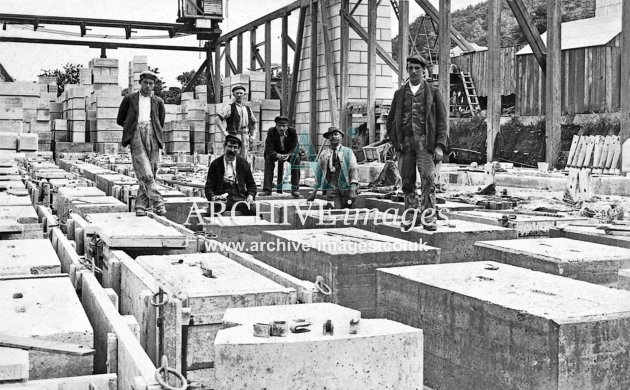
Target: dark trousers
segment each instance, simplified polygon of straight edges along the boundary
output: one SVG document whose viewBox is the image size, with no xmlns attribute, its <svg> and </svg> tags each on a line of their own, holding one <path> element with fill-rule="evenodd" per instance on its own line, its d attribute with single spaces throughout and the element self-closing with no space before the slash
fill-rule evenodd
<svg viewBox="0 0 630 390">
<path fill-rule="evenodd" d="M 247 197 L 244 197 L 239 194 L 237 186 L 233 184 L 224 183 L 224 191 L 228 194 L 227 199 L 224 203 L 226 207 L 224 213 L 230 215 L 233 207 L 236 203 L 245 201 Z M 250 209 L 245 203 L 240 203 L 236 206 L 235 211 L 239 212 L 243 215 L 254 215 L 256 214 L 253 202 Z M 218 212 L 221 208 L 220 204 L 215 200 L 211 205 L 214 212 Z"/>
<path fill-rule="evenodd" d="M 284 178 L 284 162 L 268 154 L 265 158 L 265 167 L 263 185 L 263 191 L 271 191 L 272 183 L 274 176 L 275 163 L 278 162 L 278 178 L 276 188 L 281 191 Z M 294 191 L 299 189 L 300 173 L 300 166 L 301 160 L 299 155 L 295 154 L 288 159 L 291 165 L 291 189 Z"/>
<path fill-rule="evenodd" d="M 404 194 L 405 205 L 405 209 L 414 208 L 418 208 L 422 212 L 427 209 L 435 209 L 435 191 L 436 189 L 434 181 L 435 171 L 435 164 L 433 160 L 433 154 L 426 150 L 424 136 L 419 141 L 421 142 L 416 143 L 413 137 L 405 137 L 403 145 L 403 150 L 399 157 L 399 169 L 402 179 L 402 190 Z M 416 181 L 416 167 L 420 174 L 421 186 L 421 195 L 418 199 Z M 430 222 L 429 218 L 426 222 Z"/>
</svg>

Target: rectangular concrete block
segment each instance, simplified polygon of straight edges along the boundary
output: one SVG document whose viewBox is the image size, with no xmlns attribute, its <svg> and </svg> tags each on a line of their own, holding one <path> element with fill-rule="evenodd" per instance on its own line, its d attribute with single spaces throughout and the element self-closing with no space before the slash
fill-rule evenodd
<svg viewBox="0 0 630 390">
<path fill-rule="evenodd" d="M 272 337 L 268 338 L 254 337 L 251 324 L 220 330 L 215 341 L 216 359 L 217 389 L 262 388 L 311 389 L 315 388 L 338 389 L 421 389 L 423 381 L 422 373 L 423 359 L 423 339 L 421 330 L 383 319 L 369 320 L 361 320 L 359 333 L 350 335 L 341 323 L 333 322 L 336 332 L 331 336 L 322 334 L 320 320 L 313 323 L 311 332 L 295 334 L 290 332 L 286 337 Z M 289 310 L 284 318 L 289 322 L 295 318 Z"/>
<path fill-rule="evenodd" d="M 595 243 L 612 246 L 623 248 L 630 248 L 630 236 L 607 235 L 604 230 L 598 229 L 594 224 L 593 226 L 559 226 L 558 228 L 550 230 L 550 237 L 563 237 L 579 241 Z"/>
<path fill-rule="evenodd" d="M 86 196 L 84 197 L 72 197 L 60 199 L 57 210 L 63 223 L 68 217 L 70 212 L 73 212 L 83 216 L 87 214 L 106 213 L 117 213 L 126 212 L 128 209 L 127 205 L 115 198 L 110 196 Z"/>
<path fill-rule="evenodd" d="M 541 238 L 528 240 L 481 241 L 476 244 L 479 255 L 483 261 L 495 261 L 542 272 L 545 272 L 591 283 L 613 286 L 618 284 L 619 269 L 630 268 L 630 249 L 614 247 L 564 238 Z"/>
<path fill-rule="evenodd" d="M 350 227 L 338 228 L 264 232 L 262 241 L 268 246 L 266 250 L 257 255 L 258 259 L 297 278 L 314 282 L 318 276 L 322 276 L 325 284 L 331 288 L 330 300 L 334 303 L 360 310 L 367 319 L 375 316 L 376 283 L 375 276 L 376 268 L 438 263 L 440 250 L 435 248 Z"/>
<path fill-rule="evenodd" d="M 61 272 L 61 265 L 57 255 L 50 241 L 46 239 L 25 239 L 23 240 L 12 240 L 0 241 L 0 276 L 27 275 L 57 274 Z"/>
<path fill-rule="evenodd" d="M 186 247 L 187 241 L 185 236 L 172 227 L 163 225 L 151 218 L 136 217 L 135 213 L 115 212 L 110 213 L 96 214 L 89 214 L 85 216 L 86 221 L 92 224 L 95 232 L 109 248 L 181 248 Z"/>
<path fill-rule="evenodd" d="M 80 345 L 86 348 L 93 348 L 93 331 L 69 278 L 62 276 L 54 278 L 8 280 L 0 281 L 0 310 L 3 314 L 3 321 L 0 321 L 0 334 L 14 337 L 31 338 Z M 37 351 L 29 352 L 30 368 L 29 379 L 40 379 L 87 375 L 92 375 L 94 355 L 76 356 Z"/>
<path fill-rule="evenodd" d="M 312 203 L 308 203 L 303 199 L 292 199 L 288 198 L 282 199 L 262 198 L 256 203 L 259 203 L 259 214 L 264 219 L 270 222 L 272 222 L 291 225 L 296 217 L 300 215 L 305 216 L 305 211 L 312 210 L 318 210 L 330 204 L 328 201 L 317 199 Z"/>
<path fill-rule="evenodd" d="M 1 355 L 0 364 L 0 387 L 6 387 L 1 384 L 7 382 L 11 383 L 27 381 L 29 377 L 29 355 L 28 351 L 12 348 L 0 347 L 0 357 Z"/>
<path fill-rule="evenodd" d="M 624 388 L 630 384 L 629 359 L 627 353 L 630 341 L 626 336 L 630 321 L 630 292 L 614 289 L 494 262 L 462 263 L 393 268 L 378 270 L 378 315 L 424 329 L 425 342 L 425 384 L 431 388 L 466 389 L 499 389 L 516 388 L 561 389 Z"/>
<path fill-rule="evenodd" d="M 230 243 L 238 245 L 237 250 L 247 252 L 257 252 L 264 249 L 256 246 L 261 242 L 264 231 L 291 229 L 291 225 L 270 222 L 253 216 L 217 216 L 210 218 L 205 218 L 204 223 L 203 230 L 216 240 L 226 244 Z"/>
<path fill-rule="evenodd" d="M 202 230 L 198 223 L 204 223 L 198 218 L 195 210 L 199 210 L 202 215 L 206 214 L 199 209 L 207 210 L 208 204 L 207 199 L 200 197 L 173 197 L 171 198 L 164 198 L 164 202 L 167 212 L 165 217 L 174 222 L 179 224 L 183 224 L 187 222 L 191 225 L 184 225 L 188 228 L 194 231 L 198 231 Z"/>
<path fill-rule="evenodd" d="M 18 132 L 0 132 L 0 150 L 6 150 L 17 151 L 18 142 L 19 134 Z"/>
<path fill-rule="evenodd" d="M 18 141 L 18 146 L 17 151 L 38 151 L 38 138 L 39 140 L 38 134 L 20 134 Z"/>
</svg>

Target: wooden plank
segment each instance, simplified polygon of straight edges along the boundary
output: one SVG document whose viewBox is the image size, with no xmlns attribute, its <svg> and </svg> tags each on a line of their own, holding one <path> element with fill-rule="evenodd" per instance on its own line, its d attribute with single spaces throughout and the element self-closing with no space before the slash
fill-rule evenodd
<svg viewBox="0 0 630 390">
<path fill-rule="evenodd" d="M 621 96 L 621 49 L 618 47 L 613 47 L 611 51 L 612 60 L 612 83 L 613 87 L 612 100 L 612 110 L 615 111 L 619 110 L 621 108 L 621 104 L 620 100 Z"/>
<path fill-rule="evenodd" d="M 613 87 L 612 70 L 613 66 L 612 61 L 613 60 L 611 47 L 605 47 L 605 97 L 605 112 L 612 112 L 613 110 L 612 101 L 613 103 Z"/>
<path fill-rule="evenodd" d="M 349 12 L 349 0 L 342 0 L 340 6 L 340 80 L 339 98 L 340 104 L 340 125 L 342 129 L 349 129 L 347 110 L 349 99 L 349 68 L 348 64 L 349 60 L 350 45 L 349 30 L 349 23 L 347 19 Z M 407 2 L 408 6 L 408 0 L 402 0 L 399 5 L 403 8 L 403 2 Z M 403 72 L 401 71 L 398 78 L 400 83 Z M 399 64 L 406 59 L 399 59 Z"/>
<path fill-rule="evenodd" d="M 547 27 L 547 65 L 545 90 L 546 140 L 546 148 L 545 159 L 550 168 L 554 167 L 556 162 L 559 158 L 561 145 L 561 104 L 560 100 L 561 66 L 561 6 L 560 1 L 554 0 L 548 0 Z"/>
<path fill-rule="evenodd" d="M 237 74 L 239 74 L 243 73 L 243 35 L 242 33 L 237 35 L 237 65 L 236 63 L 237 69 Z"/>
<path fill-rule="evenodd" d="M 533 54 L 544 74 L 546 71 L 546 47 L 536 27 L 534 26 L 528 11 L 522 0 L 506 0 L 511 9 L 533 53 Z"/>
<path fill-rule="evenodd" d="M 403 83 L 406 77 L 406 60 L 409 54 L 409 0 L 399 0 L 399 24 L 398 35 L 399 39 L 398 44 L 398 66 L 399 70 L 398 77 L 398 86 L 400 87 Z M 342 26 L 342 42 L 344 37 L 343 32 L 343 23 Z M 343 15 L 347 14 L 347 12 L 341 14 Z M 347 39 L 347 32 L 346 37 Z"/>
<path fill-rule="evenodd" d="M 608 169 L 608 173 L 613 174 L 619 174 L 620 170 L 619 169 L 619 163 L 621 155 L 621 145 L 619 141 L 619 137 L 616 137 L 613 144 L 614 146 L 614 151 L 612 160 L 609 168 Z"/>
<path fill-rule="evenodd" d="M 169 362 L 169 366 L 174 367 L 177 371 L 181 372 L 182 368 L 182 304 L 180 300 L 171 297 L 164 307 L 164 350 Z"/>
<path fill-rule="evenodd" d="M 486 154 L 486 162 L 492 162 L 495 154 L 495 140 L 500 131 L 501 102 L 500 89 L 500 26 L 501 22 L 500 11 L 501 0 L 489 0 L 488 5 L 488 14 L 487 16 L 489 45 L 488 50 L 488 65 L 487 87 L 488 93 L 488 120 Z M 445 78 L 448 80 L 448 71 Z M 443 74 L 440 74 L 441 79 Z"/>
<path fill-rule="evenodd" d="M 609 152 L 607 156 L 606 165 L 604 166 L 605 170 L 609 170 L 613 167 L 613 163 L 617 148 L 617 144 L 619 141 L 619 137 L 617 136 L 613 136 L 610 147 Z"/>
<path fill-rule="evenodd" d="M 440 17 L 438 38 L 439 56 L 439 88 L 446 106 L 447 118 L 449 110 L 448 104 L 450 97 L 450 53 L 451 43 L 449 37 L 449 32 L 452 26 L 451 19 L 451 0 L 439 0 L 439 7 Z M 449 133 L 450 122 L 448 119 L 445 121 L 447 134 Z M 493 154 L 488 154 L 488 161 L 491 161 Z M 500 51 L 496 53 L 498 62 Z M 500 73 L 495 77 L 500 78 Z M 499 79 L 494 82 L 499 83 Z M 500 105 L 500 96 L 499 103 Z"/>
<path fill-rule="evenodd" d="M 225 42 L 224 55 L 224 77 L 230 77 L 232 72 L 231 71 L 230 62 L 229 58 L 231 53 L 231 41 L 229 40 Z"/>
<path fill-rule="evenodd" d="M 330 29 L 329 27 L 330 15 L 328 15 L 328 0 L 321 0 L 318 6 L 319 10 L 319 16 L 321 20 L 322 39 L 323 41 L 326 72 L 327 91 L 331 122 L 331 126 L 339 127 L 339 107 L 337 97 L 337 88 L 334 61 L 333 46 L 330 37 Z"/>
<path fill-rule="evenodd" d="M 593 153 L 592 163 L 589 164 L 590 167 L 594 169 L 594 170 L 598 168 L 598 164 L 601 157 L 601 154 L 603 150 L 604 142 L 604 137 L 600 136 L 595 136 L 595 139 Z"/>
<path fill-rule="evenodd" d="M 591 94 L 591 89 L 593 81 L 592 79 L 593 59 L 593 48 L 585 48 L 584 51 L 585 58 L 584 59 L 584 83 L 583 81 L 584 89 L 584 94 L 583 99 L 584 111 L 590 110 Z"/>
<path fill-rule="evenodd" d="M 22 389 L 26 390 L 30 389 L 37 390 L 114 390 L 118 389 L 117 382 L 118 379 L 116 373 L 110 373 L 106 374 L 90 375 L 72 377 L 56 378 L 30 381 L 22 383 L 13 383 L 1 385 L 0 388 Z"/>
<path fill-rule="evenodd" d="M 319 127 L 318 118 L 318 102 L 317 95 L 318 87 L 317 82 L 319 65 L 318 60 L 318 2 L 311 0 L 310 12 L 310 21 L 311 25 L 310 38 L 310 129 L 309 127 L 311 144 L 317 147 L 319 143 L 318 131 Z"/>
<path fill-rule="evenodd" d="M 271 21 L 267 21 L 265 24 L 265 46 L 264 50 L 265 56 L 265 64 L 264 68 L 265 72 L 265 99 L 271 99 L 272 90 L 271 83 L 271 76 L 272 78 L 271 69 L 271 48 L 272 50 L 271 43 Z"/>
<path fill-rule="evenodd" d="M 221 63 L 220 51 L 220 47 L 218 44 L 214 49 L 214 87 L 215 103 L 220 103 L 220 96 L 222 96 L 221 79 L 220 65 Z M 231 96 L 223 96 L 223 100 L 227 103 Z"/>
<path fill-rule="evenodd" d="M 367 96 L 367 107 L 368 143 L 372 143 L 377 141 L 376 136 L 375 104 L 376 86 L 376 64 L 377 16 L 378 5 L 377 0 L 368 0 L 368 44 L 367 57 L 368 62 L 367 87 L 368 91 Z M 448 14 L 450 19 L 450 11 Z"/>
<path fill-rule="evenodd" d="M 619 134 L 620 140 L 622 146 L 630 136 L 630 2 L 624 0 L 622 8 L 622 39 L 621 58 L 620 85 L 621 121 L 621 129 Z M 623 156 L 622 165 L 625 166 L 629 165 L 627 161 L 630 156 Z"/>
<path fill-rule="evenodd" d="M 579 156 L 578 155 L 578 160 L 576 166 L 577 168 L 581 168 L 584 167 L 585 163 L 586 156 L 588 152 L 588 151 L 592 146 L 592 140 L 590 136 L 584 136 L 585 140 L 585 142 Z"/>
<path fill-rule="evenodd" d="M 572 141 L 567 161 L 567 167 L 569 167 L 576 152 L 580 137 L 578 135 L 574 135 L 572 139 Z"/>
<path fill-rule="evenodd" d="M 577 147 L 575 153 L 571 162 L 569 166 L 572 167 L 576 167 L 581 153 L 585 146 L 586 139 L 587 138 L 583 136 L 579 136 L 578 146 Z"/>
<path fill-rule="evenodd" d="M 257 48 L 257 44 L 256 29 L 255 27 L 251 29 L 250 34 L 250 71 L 254 71 L 254 70 L 258 69 L 258 67 L 256 55 L 258 49 Z"/>
<path fill-rule="evenodd" d="M 282 33 L 281 56 L 282 87 L 281 94 L 282 105 L 281 106 L 281 111 L 282 115 L 288 115 L 289 89 L 288 64 L 288 15 L 284 15 L 282 18 Z"/>
<path fill-rule="evenodd" d="M 294 77 L 292 77 L 291 89 L 289 96 L 289 104 L 288 115 L 290 123 L 294 123 L 295 117 L 296 105 L 297 89 L 300 71 L 300 65 L 302 53 L 304 28 L 306 13 L 306 8 L 300 8 L 296 42 L 296 49 L 294 53 L 293 65 L 292 69 Z"/>
<path fill-rule="evenodd" d="M 602 173 L 606 163 L 607 157 L 612 141 L 612 136 L 605 136 L 603 142 L 602 151 L 600 155 L 599 160 L 597 163 L 597 173 Z"/>
<path fill-rule="evenodd" d="M 589 141 L 588 146 L 583 164 L 582 167 L 586 168 L 591 166 L 592 154 L 595 146 L 596 140 L 595 136 L 589 136 Z"/>
</svg>

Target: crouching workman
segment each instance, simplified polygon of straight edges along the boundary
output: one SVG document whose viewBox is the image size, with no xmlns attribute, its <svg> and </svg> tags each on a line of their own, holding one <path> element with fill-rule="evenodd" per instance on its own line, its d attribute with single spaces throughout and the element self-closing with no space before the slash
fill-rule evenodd
<svg viewBox="0 0 630 390">
<path fill-rule="evenodd" d="M 315 185 L 307 200 L 313 202 L 319 189 L 326 190 L 328 199 L 333 203 L 335 209 L 348 208 L 353 208 L 357 195 L 358 178 L 357 161 L 352 149 L 344 146 L 341 143 L 344 133 L 336 127 L 332 127 L 322 136 L 329 140 L 329 147 L 323 150 L 318 159 L 315 171 Z"/>
<path fill-rule="evenodd" d="M 288 126 L 289 118 L 282 116 L 277 116 L 275 120 L 276 125 L 268 130 L 264 151 L 265 165 L 263 187 L 263 194 L 267 196 L 271 195 L 272 191 L 272 184 L 276 161 L 278 164 L 278 169 L 277 192 L 282 194 L 283 190 L 282 186 L 284 177 L 284 162 L 289 162 L 291 166 L 291 191 L 293 197 L 299 198 L 300 165 L 301 161 L 299 156 L 297 130 Z"/>
<path fill-rule="evenodd" d="M 244 158 L 239 155 L 242 144 L 241 139 L 236 136 L 230 134 L 225 137 L 224 145 L 225 149 L 225 154 L 216 159 L 210 164 L 205 187 L 205 196 L 211 203 L 215 214 L 221 212 L 221 208 L 230 213 L 233 207 L 244 215 L 255 215 L 255 210 L 253 204 L 257 191 L 257 186 L 253 177 L 249 164 Z"/>
<path fill-rule="evenodd" d="M 166 211 L 162 197 L 154 180 L 158 169 L 159 155 L 159 149 L 163 148 L 163 129 L 165 118 L 165 109 L 163 99 L 152 95 L 157 77 L 156 73 L 145 71 L 140 74 L 140 91 L 125 96 L 119 108 L 117 119 L 117 124 L 123 127 L 122 147 L 130 145 L 133 168 L 139 183 L 135 207 L 136 216 L 146 216 L 146 212 L 152 210 L 159 215 L 165 215 Z"/>
</svg>

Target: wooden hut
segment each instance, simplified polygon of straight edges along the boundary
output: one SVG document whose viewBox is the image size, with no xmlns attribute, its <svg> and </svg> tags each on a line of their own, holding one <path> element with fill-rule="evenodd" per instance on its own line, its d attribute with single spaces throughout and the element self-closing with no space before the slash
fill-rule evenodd
<svg viewBox="0 0 630 390">
<path fill-rule="evenodd" d="M 562 114 L 571 114 L 613 112 L 620 110 L 620 96 L 621 84 L 620 80 L 621 58 L 621 14 L 614 14 L 562 23 L 561 36 L 562 64 L 561 96 Z M 522 115 L 543 115 L 545 111 L 545 82 L 541 69 L 532 52 L 530 47 L 526 46 L 516 54 L 516 112 Z M 541 38 L 546 42 L 546 32 Z"/>
</svg>

